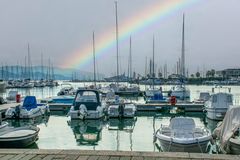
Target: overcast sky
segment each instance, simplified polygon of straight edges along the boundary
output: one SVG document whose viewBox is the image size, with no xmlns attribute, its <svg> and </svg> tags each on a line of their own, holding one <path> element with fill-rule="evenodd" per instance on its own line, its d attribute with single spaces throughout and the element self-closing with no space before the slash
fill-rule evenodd
<svg viewBox="0 0 240 160">
<path fill-rule="evenodd" d="M 106 33 L 109 28 L 115 27 L 114 0 L 10 0 L 0 0 L 0 63 L 9 64 L 24 63 L 24 58 L 27 54 L 27 45 L 29 42 L 31 49 L 32 64 L 40 65 L 41 54 L 42 52 L 46 63 L 49 57 L 57 67 L 62 65 L 66 59 L 70 58 L 73 52 L 91 43 L 93 29 L 96 35 L 96 48 L 99 35 Z M 155 36 L 155 47 L 157 68 L 167 63 L 170 73 L 181 53 L 181 41 L 182 15 L 184 11 L 186 15 L 185 27 L 186 37 L 186 66 L 190 72 L 195 72 L 199 69 L 200 70 L 213 68 L 218 69 L 233 67 L 239 67 L 240 55 L 240 0 L 200 0 L 190 6 L 178 10 L 169 15 L 159 22 L 154 23 L 132 35 L 132 41 L 133 67 L 136 72 L 144 73 L 145 65 L 145 57 L 151 58 L 152 52 L 152 37 Z M 118 0 L 119 25 L 131 16 L 142 12 L 145 8 L 154 4 L 158 0 Z M 97 60 L 98 71 L 107 75 L 113 75 L 116 71 L 116 49 L 112 48 L 105 53 L 106 56 Z M 127 38 L 120 42 L 119 46 L 120 54 L 121 72 L 127 71 L 127 65 L 129 50 L 129 39 Z M 86 71 L 92 71 L 92 61 L 78 69 Z"/>
</svg>

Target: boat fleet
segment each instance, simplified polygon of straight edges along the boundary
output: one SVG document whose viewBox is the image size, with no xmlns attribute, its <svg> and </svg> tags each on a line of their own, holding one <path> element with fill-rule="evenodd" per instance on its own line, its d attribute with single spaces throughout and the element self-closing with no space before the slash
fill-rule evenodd
<svg viewBox="0 0 240 160">
<path fill-rule="evenodd" d="M 240 125 L 240 106 L 233 106 L 233 98 L 232 93 L 220 92 L 220 89 L 218 93 L 211 93 L 204 92 L 200 93 L 199 99 L 195 100 L 194 103 L 204 103 L 204 110 L 207 119 L 220 121 L 223 120 L 216 128 L 213 133 L 203 126 L 197 126 L 193 118 L 187 117 L 174 117 L 170 119 L 169 124 L 170 125 L 162 124 L 160 126 L 154 134 L 154 141 L 155 143 L 159 142 L 162 151 L 171 152 L 199 152 L 201 153 L 208 152 L 209 146 L 214 144 L 214 139 L 218 139 L 219 151 L 226 153 L 236 154 L 240 153 L 239 129 Z M 135 119 L 137 108 L 135 104 L 116 94 L 113 88 L 109 87 L 103 90 L 108 91 L 105 93 L 101 92 L 102 87 L 97 88 L 95 87 L 82 87 L 75 90 L 72 86 L 67 88 L 75 92 L 65 92 L 57 97 L 73 96 L 72 105 L 67 114 L 71 120 L 69 122 L 74 129 L 88 122 L 91 129 L 92 120 L 95 123 L 99 123 L 105 120 L 113 122 L 117 119 L 122 119 L 126 118 Z M 38 139 L 39 128 L 35 126 L 29 126 L 13 128 L 8 126 L 7 122 L 2 121 L 0 127 L 0 145 L 6 147 L 10 147 L 18 143 L 25 147 L 30 145 Z M 26 96 L 23 102 L 14 108 L 7 109 L 5 116 L 10 119 L 34 119 L 34 118 L 47 116 L 51 113 L 48 104 L 44 103 L 37 103 L 36 96 Z M 169 99 L 163 95 L 162 88 L 157 88 L 155 85 L 155 88 L 149 88 L 145 93 L 146 103 L 169 103 Z M 85 133 L 86 128 L 75 137 L 82 137 L 80 143 L 91 143 L 91 139 L 83 140 L 85 138 L 93 138 L 98 141 L 100 137 L 99 133 L 102 128 L 96 128 L 95 137 L 90 136 Z M 185 96 L 188 91 L 184 86 L 179 86 L 178 94 Z M 8 99 L 10 100 L 14 100 L 14 96 L 16 96 L 18 92 L 10 92 Z M 176 98 L 181 99 L 182 97 L 175 94 Z M 4 139 L 13 140 L 5 143 Z M 169 94 L 173 96 L 174 91 Z M 25 137 L 24 140 L 20 138 L 18 137 Z M 64 87 L 59 91 L 62 92 Z M 18 139 L 22 140 L 20 143 Z"/>
</svg>

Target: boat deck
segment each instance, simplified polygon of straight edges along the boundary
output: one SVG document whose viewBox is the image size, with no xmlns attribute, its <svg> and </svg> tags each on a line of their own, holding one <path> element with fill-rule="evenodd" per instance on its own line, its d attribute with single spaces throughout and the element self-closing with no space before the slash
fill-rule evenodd
<svg viewBox="0 0 240 160">
<path fill-rule="evenodd" d="M 3 160 L 10 160 L 8 159 L 15 160 L 41 160 L 39 159 L 48 160 L 59 159 L 80 160 L 184 160 L 213 160 L 211 159 L 218 160 L 227 160 L 240 159 L 240 155 L 234 155 L 212 154 L 191 153 L 181 152 L 140 152 L 118 151 L 103 151 L 81 150 L 67 150 L 45 149 L 0 149 L 0 159 Z"/>
</svg>

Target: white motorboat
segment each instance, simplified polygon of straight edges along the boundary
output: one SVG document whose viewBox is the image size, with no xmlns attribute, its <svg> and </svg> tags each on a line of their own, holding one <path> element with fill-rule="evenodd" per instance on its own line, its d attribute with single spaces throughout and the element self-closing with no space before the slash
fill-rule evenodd
<svg viewBox="0 0 240 160">
<path fill-rule="evenodd" d="M 152 97 L 156 94 L 162 93 L 161 89 L 150 87 L 151 88 L 147 88 L 145 91 L 145 96 L 148 97 Z"/>
<path fill-rule="evenodd" d="M 39 116 L 43 116 L 49 113 L 49 108 L 47 104 L 37 104 L 37 101 L 35 96 L 26 96 L 24 100 L 23 105 L 20 105 L 14 108 L 8 108 L 5 114 L 6 118 L 14 118 L 27 119 L 34 118 Z"/>
<path fill-rule="evenodd" d="M 18 93 L 18 91 L 12 91 L 14 90 L 10 91 L 9 90 L 8 97 L 6 97 L 7 100 L 12 101 L 16 101 L 16 97 Z"/>
<path fill-rule="evenodd" d="M 134 85 L 127 86 L 125 85 L 120 85 L 110 84 L 111 89 L 113 89 L 116 95 L 139 95 L 140 93 L 140 88 L 138 86 Z"/>
<path fill-rule="evenodd" d="M 179 99 L 183 100 L 185 99 L 189 99 L 190 97 L 190 90 L 189 90 L 183 85 L 177 85 L 173 87 L 172 87 L 170 91 L 170 95 L 173 96 L 174 96 Z"/>
<path fill-rule="evenodd" d="M 124 103 L 118 103 L 112 104 L 108 106 L 108 117 L 111 118 L 131 118 L 135 117 L 136 110 L 136 106 L 132 103 L 126 103 L 122 102 Z"/>
<path fill-rule="evenodd" d="M 221 152 L 231 154 L 235 154 L 239 155 L 240 153 L 240 106 L 230 106 L 222 122 L 220 122 L 215 130 L 214 129 L 213 135 L 219 139 L 219 144 Z"/>
<path fill-rule="evenodd" d="M 207 129 L 198 127 L 197 128 L 194 121 L 192 118 L 182 117 L 175 117 L 170 120 L 170 122 L 169 126 L 163 126 L 163 125 L 156 131 L 155 136 L 160 142 L 162 150 L 168 152 L 198 152 L 202 153 L 207 151 L 207 147 L 212 137 L 210 133 Z"/>
<path fill-rule="evenodd" d="M 208 100 L 210 99 L 210 95 L 209 92 L 200 92 L 199 98 L 195 100 L 194 99 L 194 103 L 204 103 Z"/>
<path fill-rule="evenodd" d="M 34 83 L 34 87 L 45 87 L 46 85 L 44 81 L 43 80 L 39 80 L 41 81 L 38 81 Z"/>
<path fill-rule="evenodd" d="M 71 84 L 62 84 L 62 86 L 61 84 L 62 88 L 58 93 L 57 95 L 59 96 L 66 95 L 75 95 L 76 93 L 75 89 L 73 88 Z"/>
<path fill-rule="evenodd" d="M 71 118 L 72 119 L 82 119 L 80 120 L 89 119 L 98 119 L 103 117 L 104 115 L 104 106 L 101 104 L 100 97 L 98 90 L 84 89 L 80 89 L 79 91 L 78 89 L 74 100 L 73 105 L 70 110 L 68 114 Z"/>
<path fill-rule="evenodd" d="M 205 107 L 206 115 L 209 119 L 218 120 L 223 120 L 224 117 L 230 105 L 234 105 L 233 104 L 232 94 L 228 93 L 223 93 L 219 92 L 221 93 L 212 94 L 209 100 L 205 102 Z"/>
<path fill-rule="evenodd" d="M 6 126 L 6 122 L 4 125 L 5 125 L 3 128 L 1 124 L 0 127 L 0 147 L 3 148 L 19 148 L 26 147 L 36 142 L 38 138 L 38 134 L 40 129 L 37 127 L 31 126 L 19 127 L 15 128 Z"/>
</svg>

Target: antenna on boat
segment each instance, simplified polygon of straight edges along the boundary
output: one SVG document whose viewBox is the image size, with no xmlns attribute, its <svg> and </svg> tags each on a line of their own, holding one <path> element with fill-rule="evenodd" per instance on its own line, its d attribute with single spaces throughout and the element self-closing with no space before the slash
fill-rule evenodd
<svg viewBox="0 0 240 160">
<path fill-rule="evenodd" d="M 119 51 L 118 47 L 119 43 L 118 45 L 119 41 L 118 43 L 118 12 L 117 5 L 117 1 L 115 1 L 115 9 L 116 23 L 116 47 L 117 61 L 117 85 L 119 81 Z"/>
<path fill-rule="evenodd" d="M 96 89 L 96 73 L 95 60 L 95 35 L 93 30 L 93 56 L 94 70 L 94 86 Z"/>
</svg>

